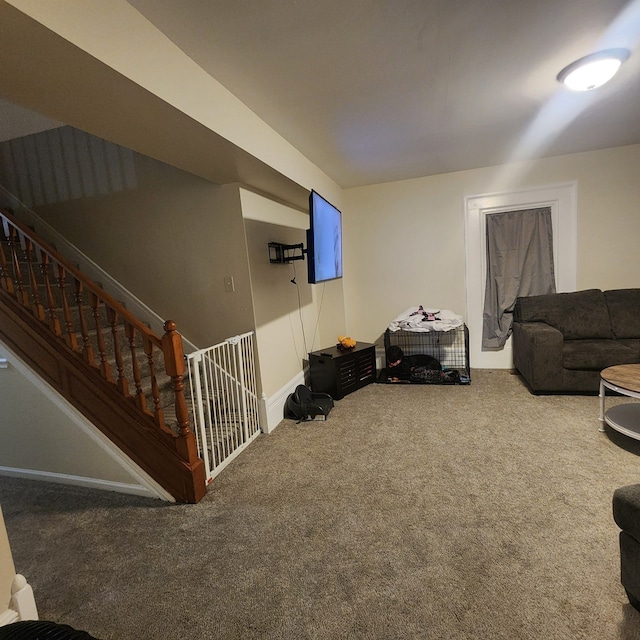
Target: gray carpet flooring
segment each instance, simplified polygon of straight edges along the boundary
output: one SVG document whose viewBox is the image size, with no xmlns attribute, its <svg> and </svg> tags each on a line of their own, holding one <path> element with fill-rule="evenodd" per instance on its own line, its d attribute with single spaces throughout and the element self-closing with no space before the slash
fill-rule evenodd
<svg viewBox="0 0 640 640">
<path fill-rule="evenodd" d="M 338 402 L 326 422 L 300 423 L 285 421 L 269 436 L 261 436 L 216 479 L 199 505 L 168 505 L 142 498 L 0 477 L 0 498 L 17 568 L 32 583 L 41 618 L 72 625 L 103 640 L 164 639 L 331 639 L 346 638 L 521 639 L 640 639 L 640 614 L 629 606 L 619 581 L 618 529 L 611 516 L 612 493 L 619 486 L 640 482 L 640 458 L 637 444 L 609 431 L 599 432 L 597 397 L 530 395 L 518 376 L 506 371 L 474 371 L 471 386 L 370 385 Z"/>
</svg>

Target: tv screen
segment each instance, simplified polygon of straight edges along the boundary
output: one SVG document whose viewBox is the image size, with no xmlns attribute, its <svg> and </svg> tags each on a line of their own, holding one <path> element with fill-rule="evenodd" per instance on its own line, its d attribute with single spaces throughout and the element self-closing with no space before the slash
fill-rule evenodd
<svg viewBox="0 0 640 640">
<path fill-rule="evenodd" d="M 336 279 L 342 277 L 342 235 L 341 212 L 316 192 L 312 190 L 309 198 L 310 216 L 310 228 L 307 233 L 308 282 L 314 284 Z"/>
</svg>

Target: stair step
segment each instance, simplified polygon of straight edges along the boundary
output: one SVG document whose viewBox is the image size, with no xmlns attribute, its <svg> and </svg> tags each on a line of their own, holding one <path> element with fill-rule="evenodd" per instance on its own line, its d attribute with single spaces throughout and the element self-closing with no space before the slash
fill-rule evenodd
<svg viewBox="0 0 640 640">
<path fill-rule="evenodd" d="M 101 332 L 102 340 L 107 358 L 112 358 L 115 363 L 116 347 L 115 349 L 116 340 L 121 355 L 123 359 L 131 356 L 131 348 L 127 334 L 123 323 L 116 323 L 116 334 L 115 338 L 110 324 L 101 328 Z M 134 347 L 138 356 L 138 361 L 141 366 L 143 361 L 148 359 L 144 351 L 144 346 L 142 333 L 135 328 L 134 335 Z M 96 356 L 99 356 L 97 328 L 90 328 L 87 333 L 87 336 Z M 152 354 L 154 362 L 159 363 L 163 363 L 162 350 L 159 346 L 153 345 Z M 81 340 L 81 336 L 78 332 L 78 340 Z M 164 370 L 163 364 L 161 369 Z"/>
<path fill-rule="evenodd" d="M 130 349 L 122 352 L 122 362 L 123 374 L 132 389 L 134 384 L 133 361 L 133 356 Z M 138 366 L 139 374 L 141 379 L 149 378 L 151 374 L 151 367 L 149 363 L 148 358 L 142 350 L 136 351 L 136 359 Z M 155 349 L 153 353 L 153 360 L 154 372 L 156 376 L 165 376 L 164 354 L 159 349 Z M 109 353 L 108 359 L 114 379 L 118 374 L 116 359 L 114 353 Z"/>
<path fill-rule="evenodd" d="M 80 311 L 77 305 L 69 306 L 69 313 L 72 330 L 78 334 L 81 332 Z M 87 330 L 95 333 L 95 318 L 92 310 L 88 305 L 83 305 L 82 310 L 82 314 L 84 318 Z M 104 329 L 110 329 L 110 324 L 104 306 L 99 309 L 99 319 L 100 327 Z M 65 319 L 64 310 L 61 306 L 55 308 L 56 317 L 61 321 L 61 326 L 65 326 Z"/>
</svg>

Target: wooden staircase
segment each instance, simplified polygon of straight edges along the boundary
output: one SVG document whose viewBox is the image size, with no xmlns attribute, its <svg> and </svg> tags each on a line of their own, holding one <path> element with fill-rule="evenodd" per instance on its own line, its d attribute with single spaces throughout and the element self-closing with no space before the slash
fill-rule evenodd
<svg viewBox="0 0 640 640">
<path fill-rule="evenodd" d="M 165 335 L 158 336 L 14 216 L 9 211 L 0 209 L 0 338 L 45 380 L 82 413 L 116 445 L 180 502 L 198 502 L 206 492 L 204 465 L 197 453 L 194 435 L 190 427 L 183 382 L 185 369 L 182 340 L 174 322 L 169 320 L 164 323 Z"/>
</svg>

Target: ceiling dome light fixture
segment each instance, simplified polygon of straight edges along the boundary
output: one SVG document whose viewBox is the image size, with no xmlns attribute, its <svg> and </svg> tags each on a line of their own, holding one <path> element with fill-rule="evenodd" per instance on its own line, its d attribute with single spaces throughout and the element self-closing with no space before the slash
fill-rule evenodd
<svg viewBox="0 0 640 640">
<path fill-rule="evenodd" d="M 622 48 L 616 48 L 601 51 L 588 55 L 572 63 L 563 69 L 557 76 L 558 81 L 565 84 L 570 89 L 576 91 L 588 91 L 603 85 L 615 75 L 621 65 L 630 55 L 630 50 Z"/>
</svg>

